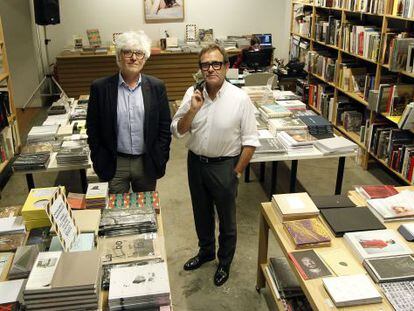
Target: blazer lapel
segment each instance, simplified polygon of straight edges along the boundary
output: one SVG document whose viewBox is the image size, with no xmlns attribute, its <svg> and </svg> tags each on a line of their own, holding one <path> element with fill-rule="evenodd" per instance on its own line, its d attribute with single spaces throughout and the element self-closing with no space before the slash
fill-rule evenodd
<svg viewBox="0 0 414 311">
<path fill-rule="evenodd" d="M 119 75 L 117 74 L 111 79 L 109 84 L 107 85 L 107 89 L 108 99 L 109 109 L 108 109 L 112 115 L 113 119 L 112 125 L 113 129 L 114 134 L 115 132 L 115 137 L 117 137 L 117 107 L 118 87 Z"/>
<path fill-rule="evenodd" d="M 151 89 L 147 78 L 144 74 L 140 74 L 142 75 L 142 80 L 141 78 L 142 84 L 142 90 L 144 106 L 145 113 L 144 114 L 144 141 L 146 141 L 149 127 L 149 115 L 151 104 Z"/>
</svg>

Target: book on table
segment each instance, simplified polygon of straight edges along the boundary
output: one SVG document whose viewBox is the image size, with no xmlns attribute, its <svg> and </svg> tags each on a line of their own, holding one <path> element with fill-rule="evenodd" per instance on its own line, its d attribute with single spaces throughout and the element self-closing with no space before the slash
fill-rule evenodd
<svg viewBox="0 0 414 311">
<path fill-rule="evenodd" d="M 361 262 L 366 259 L 391 256 L 408 255 L 414 253 L 395 230 L 389 229 L 384 230 L 380 230 L 345 233 L 344 238 L 346 243 L 350 248 L 358 260 Z"/>
<path fill-rule="evenodd" d="M 361 195 L 363 198 L 368 199 L 385 198 L 399 193 L 393 185 L 361 185 L 359 186 L 354 186 L 355 189 L 357 193 Z"/>
<path fill-rule="evenodd" d="M 340 208 L 355 207 L 356 207 L 355 203 L 352 202 L 347 195 L 326 195 L 324 196 L 311 196 L 312 201 L 314 202 L 318 209 Z"/>
<path fill-rule="evenodd" d="M 303 248 L 316 247 L 329 246 L 331 242 L 331 239 L 328 232 L 326 228 L 319 218 L 315 217 L 316 218 L 303 219 L 288 221 L 283 222 L 283 225 L 294 244 L 297 249 Z"/>
<path fill-rule="evenodd" d="M 366 259 L 363 263 L 364 266 L 375 282 L 379 283 L 393 281 L 403 281 L 414 280 L 414 258 L 410 255 L 404 255 L 402 256 L 393 256 L 387 257 Z"/>
<path fill-rule="evenodd" d="M 399 221 L 409 219 L 414 219 L 414 191 L 407 190 L 403 190 L 397 194 L 384 198 L 371 199 L 367 200 L 367 204 L 371 209 L 381 220 L 385 222 L 394 221 Z"/>
<path fill-rule="evenodd" d="M 365 273 L 364 269 L 358 262 L 353 255 L 349 253 L 346 249 L 342 248 L 328 247 L 330 248 L 319 248 L 315 250 L 318 255 L 324 262 L 337 276 L 358 274 Z"/>
<path fill-rule="evenodd" d="M 336 307 L 344 307 L 367 304 L 378 303 L 382 302 L 382 296 L 367 275 L 363 274 L 358 274 L 356 275 L 343 276 L 324 278 L 322 279 L 323 285 Z"/>
<path fill-rule="evenodd" d="M 320 258 L 315 251 L 311 249 L 311 250 L 298 251 L 292 252 L 288 254 L 289 257 L 292 261 L 300 274 L 304 280 L 319 278 L 333 275 L 329 269 Z"/>
<path fill-rule="evenodd" d="M 259 138 L 259 143 L 260 141 L 261 146 L 257 147 L 255 151 L 256 154 L 269 153 L 285 153 L 286 151 L 285 147 L 280 142 L 277 138 L 273 137 L 274 138 Z"/>
<path fill-rule="evenodd" d="M 283 221 L 290 220 L 315 217 L 319 215 L 319 211 L 313 202 L 310 197 L 305 191 L 301 193 L 277 194 L 272 196 L 272 205 L 277 214 Z"/>
<path fill-rule="evenodd" d="M 339 208 L 321 209 L 321 215 L 322 215 L 336 237 L 340 237 L 349 232 L 361 231 L 376 230 L 384 229 L 386 228 L 376 216 L 371 212 L 369 208 L 363 207 L 350 207 L 346 208 Z"/>
</svg>

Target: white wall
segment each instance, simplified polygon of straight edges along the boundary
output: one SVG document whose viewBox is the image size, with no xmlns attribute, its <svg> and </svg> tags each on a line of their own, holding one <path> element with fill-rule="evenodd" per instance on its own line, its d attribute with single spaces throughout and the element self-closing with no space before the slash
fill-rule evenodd
<svg viewBox="0 0 414 311">
<path fill-rule="evenodd" d="M 38 84 L 39 80 L 38 59 L 38 55 L 33 37 L 31 10 L 31 1 L 27 0 L 0 0 L 0 15 L 2 19 L 6 48 L 13 86 L 13 96 L 16 108 L 22 107 Z M 40 101 L 37 96 L 29 107 L 40 106 Z"/>
<path fill-rule="evenodd" d="M 52 41 L 49 46 L 51 59 L 60 53 L 64 46 L 72 45 L 72 35 L 82 35 L 84 44 L 87 44 L 86 29 L 99 28 L 103 43 L 107 43 L 112 40 L 112 33 L 142 29 L 151 37 L 156 45 L 160 36 L 160 31 L 167 29 L 172 36 L 176 36 L 180 39 L 184 38 L 186 24 L 196 24 L 198 28 L 213 28 L 215 37 L 224 37 L 228 35 L 237 35 L 272 32 L 273 36 L 273 44 L 276 48 L 275 52 L 277 57 L 287 58 L 288 52 L 289 15 L 290 0 L 258 0 L 254 1 L 246 0 L 185 0 L 185 22 L 145 24 L 143 11 L 144 7 L 143 0 L 60 0 L 61 24 L 47 27 L 47 32 Z"/>
</svg>

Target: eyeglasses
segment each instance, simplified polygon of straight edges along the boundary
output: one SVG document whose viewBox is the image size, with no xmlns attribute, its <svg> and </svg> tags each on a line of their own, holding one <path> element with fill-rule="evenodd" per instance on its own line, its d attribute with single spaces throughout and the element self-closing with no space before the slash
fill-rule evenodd
<svg viewBox="0 0 414 311">
<path fill-rule="evenodd" d="M 199 65 L 200 69 L 204 71 L 208 71 L 210 67 L 210 66 L 215 70 L 220 70 L 222 67 L 224 63 L 225 62 L 214 61 L 212 62 L 200 62 Z"/>
<path fill-rule="evenodd" d="M 122 49 L 123 56 L 127 58 L 132 58 L 134 54 L 136 57 L 136 58 L 140 60 L 144 58 L 145 54 L 144 52 L 140 51 L 123 50 Z"/>
</svg>

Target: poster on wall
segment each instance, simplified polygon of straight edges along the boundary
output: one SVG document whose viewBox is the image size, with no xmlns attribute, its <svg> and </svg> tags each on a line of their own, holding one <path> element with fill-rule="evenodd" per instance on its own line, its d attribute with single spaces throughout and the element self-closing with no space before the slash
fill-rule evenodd
<svg viewBox="0 0 414 311">
<path fill-rule="evenodd" d="M 168 22 L 175 22 L 184 20 L 184 0 L 144 0 L 144 4 L 145 20 L 147 23 Z"/>
</svg>

